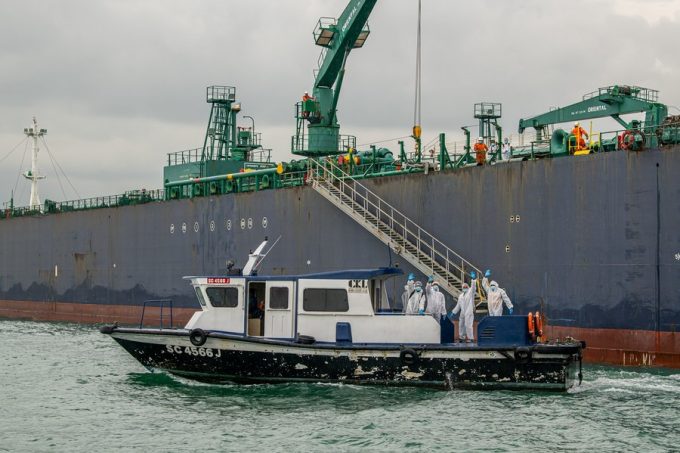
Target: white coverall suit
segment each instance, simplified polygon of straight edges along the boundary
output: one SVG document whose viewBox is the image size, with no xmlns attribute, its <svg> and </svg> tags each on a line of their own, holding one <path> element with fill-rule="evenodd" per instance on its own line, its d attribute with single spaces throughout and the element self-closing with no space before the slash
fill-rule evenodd
<svg viewBox="0 0 680 453">
<path fill-rule="evenodd" d="M 404 287 L 404 291 L 401 296 L 402 309 L 402 313 L 406 313 L 410 297 L 415 293 L 415 291 L 413 285 L 405 285 Z"/>
<path fill-rule="evenodd" d="M 455 316 L 460 310 L 459 325 L 459 339 L 464 340 L 474 340 L 474 315 L 475 307 L 474 302 L 477 280 L 473 279 L 468 290 L 460 294 L 457 303 L 452 312 Z"/>
<path fill-rule="evenodd" d="M 502 156 L 502 160 L 506 161 L 510 160 L 511 156 L 511 145 L 508 143 L 504 143 L 502 146 L 501 152 Z"/>
<path fill-rule="evenodd" d="M 488 280 L 485 276 L 482 281 L 482 286 L 486 293 L 489 313 L 489 316 L 503 316 L 503 309 L 502 304 L 504 302 L 508 309 L 512 309 L 513 305 L 510 299 L 504 289 L 499 288 L 497 283 L 493 281 L 489 284 Z"/>
<path fill-rule="evenodd" d="M 419 292 L 415 291 L 409 299 L 408 304 L 405 315 L 417 315 L 420 310 L 425 310 L 425 305 L 426 297 L 424 292 Z"/>
<path fill-rule="evenodd" d="M 426 314 L 431 315 L 437 322 L 441 322 L 441 317 L 447 315 L 445 303 L 445 295 L 438 290 L 434 290 L 434 286 L 428 285 L 427 290 L 427 301 Z"/>
</svg>

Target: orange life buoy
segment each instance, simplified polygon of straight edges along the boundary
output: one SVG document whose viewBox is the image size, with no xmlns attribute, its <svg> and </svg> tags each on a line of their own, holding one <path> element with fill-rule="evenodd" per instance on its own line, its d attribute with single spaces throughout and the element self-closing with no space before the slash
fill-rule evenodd
<svg viewBox="0 0 680 453">
<path fill-rule="evenodd" d="M 638 151 L 643 149 L 645 144 L 645 136 L 641 131 L 637 130 L 626 130 L 619 138 L 619 147 L 624 150 L 634 151 Z"/>
<path fill-rule="evenodd" d="M 542 322 L 542 318 L 538 310 L 535 314 L 535 330 L 536 334 L 539 338 L 543 336 L 543 331 L 542 326 L 543 328 Z"/>
<path fill-rule="evenodd" d="M 535 341 L 536 335 L 535 330 L 534 317 L 531 311 L 528 315 L 528 331 L 533 341 L 534 339 Z"/>
</svg>

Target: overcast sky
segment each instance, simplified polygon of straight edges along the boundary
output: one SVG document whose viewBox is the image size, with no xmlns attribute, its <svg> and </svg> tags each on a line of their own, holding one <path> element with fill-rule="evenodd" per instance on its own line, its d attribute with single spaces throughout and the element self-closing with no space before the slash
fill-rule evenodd
<svg viewBox="0 0 680 453">
<path fill-rule="evenodd" d="M 47 145 L 82 197 L 121 193 L 134 188 L 160 188 L 166 153 L 201 146 L 209 112 L 204 93 L 207 85 L 235 85 L 245 115 L 252 115 L 267 147 L 273 148 L 275 160 L 289 159 L 290 136 L 294 132 L 293 105 L 305 90 L 310 90 L 320 48 L 314 45 L 311 33 L 319 16 L 339 16 L 346 0 L 259 0 L 179 1 L 5 0 L 0 3 L 0 160 L 24 139 L 23 131 L 37 115 L 40 127 L 48 128 Z M 445 131 L 451 139 L 457 138 L 460 126 L 473 124 L 473 103 L 481 101 L 502 102 L 504 129 L 515 134 L 518 119 L 577 101 L 585 93 L 609 84 L 635 84 L 660 90 L 661 101 L 680 106 L 680 0 L 423 0 L 422 119 L 425 142 Z M 409 135 L 412 126 L 417 0 L 380 0 L 369 21 L 372 33 L 365 46 L 351 54 L 338 109 L 343 134 L 356 135 L 360 144 Z M 6 202 L 16 184 L 18 205 L 28 204 L 29 182 L 16 176 L 30 167 L 30 148 L 20 169 L 25 147 L 24 143 L 0 163 L 0 202 Z M 49 178 L 41 187 L 41 199 L 65 199 L 45 149 L 40 152 L 40 171 Z M 78 197 L 62 178 L 67 200 Z"/>
</svg>

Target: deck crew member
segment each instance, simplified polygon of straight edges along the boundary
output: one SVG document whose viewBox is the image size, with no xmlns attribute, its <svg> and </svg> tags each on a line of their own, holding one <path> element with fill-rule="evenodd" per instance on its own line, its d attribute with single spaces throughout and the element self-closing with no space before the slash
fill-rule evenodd
<svg viewBox="0 0 680 453">
<path fill-rule="evenodd" d="M 486 161 L 486 156 L 488 149 L 487 145 L 483 142 L 483 137 L 479 137 L 473 148 L 476 157 L 476 161 L 477 165 L 484 165 Z"/>
<path fill-rule="evenodd" d="M 445 304 L 445 299 L 444 295 L 440 290 L 439 285 L 437 281 L 434 281 L 430 284 L 428 284 L 427 301 L 426 313 L 432 316 L 437 322 L 441 322 L 441 318 L 447 315 Z"/>
<path fill-rule="evenodd" d="M 487 270 L 482 281 L 482 286 L 486 293 L 489 313 L 489 316 L 503 316 L 503 304 L 504 302 L 508 309 L 508 314 L 512 315 L 513 311 L 513 305 L 505 290 L 498 287 L 498 283 L 492 280 L 490 284 L 488 279 L 491 275 L 491 271 Z"/>
<path fill-rule="evenodd" d="M 301 109 L 302 117 L 306 119 L 310 117 L 310 106 L 308 106 L 308 101 L 315 99 L 310 95 L 309 95 L 308 91 L 305 91 L 303 96 L 302 97 Z"/>
<path fill-rule="evenodd" d="M 459 312 L 460 312 L 459 323 L 459 340 L 462 341 L 469 342 L 474 341 L 474 314 L 475 308 L 474 301 L 477 282 L 475 272 L 471 272 L 470 275 L 472 279 L 470 285 L 463 283 L 462 288 L 462 292 L 459 296 L 457 303 L 451 313 L 451 317 Z"/>
<path fill-rule="evenodd" d="M 416 281 L 414 285 L 414 291 L 409 299 L 408 304 L 406 311 L 406 315 L 415 315 L 417 314 L 422 315 L 425 313 L 426 303 L 426 296 L 423 290 L 421 281 Z"/>
<path fill-rule="evenodd" d="M 501 150 L 502 158 L 503 161 L 506 161 L 510 160 L 511 156 L 512 148 L 510 144 L 509 138 L 505 137 Z"/>
<path fill-rule="evenodd" d="M 575 121 L 574 127 L 571 133 L 575 138 L 576 142 L 577 150 L 581 150 L 586 149 L 586 144 L 585 139 L 588 139 L 589 137 L 587 133 L 584 129 L 580 127 L 580 123 Z"/>
</svg>

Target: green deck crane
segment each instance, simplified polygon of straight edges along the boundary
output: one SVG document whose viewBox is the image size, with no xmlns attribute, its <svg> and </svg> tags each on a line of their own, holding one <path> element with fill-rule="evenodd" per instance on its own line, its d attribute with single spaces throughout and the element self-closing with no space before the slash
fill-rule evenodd
<svg viewBox="0 0 680 453">
<path fill-rule="evenodd" d="M 562 108 L 558 108 L 531 118 L 521 119 L 519 123 L 519 133 L 523 133 L 526 128 L 533 127 L 536 131 L 538 141 L 550 138 L 545 136 L 549 125 L 568 122 L 599 118 L 610 116 L 623 126 L 626 130 L 630 130 L 637 126 L 634 122 L 628 123 L 622 119 L 620 115 L 645 112 L 644 128 L 650 130 L 657 128 L 666 118 L 668 114 L 667 106 L 658 102 L 658 91 L 635 86 L 621 85 L 612 85 L 584 95 L 581 101 Z M 653 133 L 651 146 L 655 146 L 655 136 Z"/>
<path fill-rule="evenodd" d="M 297 132 L 292 138 L 291 149 L 293 154 L 308 156 L 320 156 L 343 153 L 356 146 L 356 138 L 351 136 L 340 136 L 339 131 L 340 127 L 337 121 L 336 110 L 345 70 L 346 61 L 352 49 L 362 48 L 370 32 L 367 22 L 377 0 L 351 0 L 338 19 L 324 17 L 319 20 L 313 34 L 316 44 L 324 48 L 319 59 L 319 67 L 315 74 L 313 95 L 296 104 Z"/>
</svg>

